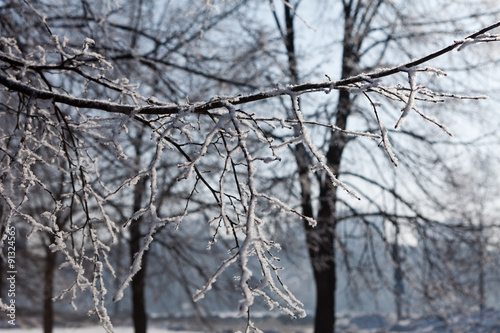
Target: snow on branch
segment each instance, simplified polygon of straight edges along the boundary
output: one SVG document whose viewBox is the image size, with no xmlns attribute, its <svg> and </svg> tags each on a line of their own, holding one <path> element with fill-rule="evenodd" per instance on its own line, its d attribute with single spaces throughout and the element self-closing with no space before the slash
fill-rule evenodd
<svg viewBox="0 0 500 333">
<path fill-rule="evenodd" d="M 360 199 L 353 190 L 352 190 L 345 184 L 338 179 L 333 173 L 329 166 L 327 165 L 325 156 L 317 149 L 308 133 L 308 131 L 304 123 L 304 118 L 300 109 L 298 101 L 298 95 L 294 93 L 290 92 L 290 96 L 292 101 L 293 110 L 298 121 L 298 123 L 302 136 L 302 141 L 309 149 L 313 155 L 316 159 L 318 163 L 314 170 L 319 169 L 323 169 L 327 174 L 330 179 L 334 185 L 342 188 L 348 193 L 355 198 L 359 200 Z"/>
<path fill-rule="evenodd" d="M 474 44 L 480 43 L 495 42 L 500 41 L 500 35 L 492 35 L 487 33 L 483 33 L 483 34 L 473 37 L 468 37 L 463 40 L 457 41 L 455 41 L 461 44 L 458 48 L 457 51 L 461 51 L 465 49 L 467 47 Z"/>
<path fill-rule="evenodd" d="M 135 254 L 133 262 L 128 273 L 113 297 L 113 301 L 117 302 L 122 299 L 124 295 L 124 291 L 128 286 L 134 277 L 141 268 L 142 263 L 145 253 L 149 248 L 154 239 L 153 237 L 157 231 L 167 224 L 170 223 L 177 224 L 181 222 L 184 216 L 181 216 L 169 218 L 160 218 L 157 214 L 154 205 L 150 210 L 150 218 L 148 221 L 150 226 L 147 234 L 144 238 L 141 247 L 137 253 Z"/>
<path fill-rule="evenodd" d="M 404 121 L 408 115 L 411 109 L 415 108 L 414 104 L 415 102 L 415 98 L 421 87 L 417 86 L 415 82 L 416 72 L 414 68 L 410 68 L 409 70 L 408 68 L 408 81 L 410 85 L 410 92 L 404 107 L 401 112 L 402 112 L 402 114 L 395 126 L 396 129 L 399 129 L 401 125 Z"/>
<path fill-rule="evenodd" d="M 205 113 L 210 110 L 224 107 L 226 102 L 232 105 L 240 105 L 285 95 L 291 91 L 296 93 L 328 92 L 332 89 L 354 89 L 355 93 L 374 87 L 374 82 L 360 86 L 349 87 L 349 86 L 365 82 L 368 79 L 377 79 L 393 75 L 400 72 L 406 72 L 413 68 L 445 54 L 457 48 L 478 42 L 491 41 L 499 41 L 497 36 L 485 35 L 486 32 L 500 26 L 500 21 L 444 48 L 421 58 L 389 69 L 378 70 L 371 73 L 367 73 L 336 81 L 300 84 L 282 89 L 275 89 L 247 95 L 239 95 L 232 97 L 216 97 L 207 102 L 202 102 L 191 104 L 185 103 L 139 106 L 114 103 L 107 101 L 79 98 L 64 94 L 35 88 L 28 84 L 2 74 L 0 76 L 0 84 L 11 90 L 20 92 L 27 95 L 33 95 L 40 99 L 46 99 L 76 107 L 95 109 L 111 112 L 129 114 L 135 110 L 140 114 L 153 114 L 162 115 L 175 114 L 188 109 L 194 113 Z M 44 68 L 0 52 L 0 60 L 15 66 L 22 66 L 27 69 L 40 69 Z M 45 69 L 58 68 L 64 69 L 63 64 L 54 64 L 50 66 Z"/>
<path fill-rule="evenodd" d="M 376 104 L 369 96 L 366 92 L 363 92 L 364 95 L 369 101 L 372 106 L 381 134 L 382 143 L 392 163 L 397 167 L 399 163 L 398 159 L 397 158 L 392 149 L 392 145 L 390 143 L 388 135 L 388 131 L 384 125 L 378 114 L 377 110 L 377 106 Z"/>
<path fill-rule="evenodd" d="M 204 287 L 196 292 L 193 297 L 195 301 L 202 299 L 223 272 L 233 263 L 238 263 L 240 273 L 238 285 L 243 297 L 240 302 L 240 314 L 245 315 L 254 303 L 256 297 L 262 297 L 270 308 L 277 307 L 286 313 L 292 316 L 297 312 L 302 318 L 305 314 L 302 305 L 289 291 L 285 284 L 280 281 L 279 276 L 271 274 L 278 270 L 272 262 L 277 259 L 269 255 L 272 249 L 280 250 L 280 245 L 268 239 L 269 235 L 262 229 L 266 223 L 259 216 L 259 199 L 268 200 L 271 205 L 275 205 L 287 212 L 293 213 L 302 216 L 300 213 L 284 204 L 276 198 L 259 192 L 256 181 L 257 167 L 258 158 L 253 155 L 248 144 L 248 127 L 244 126 L 244 121 L 238 119 L 236 109 L 231 104 L 226 104 L 227 113 L 221 116 L 215 127 L 217 128 L 220 123 L 220 119 L 224 119 L 226 133 L 232 137 L 236 142 L 234 147 L 227 147 L 227 155 L 224 170 L 227 169 L 233 159 L 237 159 L 237 152 L 241 155 L 246 170 L 243 174 L 246 181 L 237 185 L 240 190 L 240 203 L 242 207 L 241 216 L 245 220 L 242 226 L 235 226 L 239 229 L 243 228 L 243 241 L 237 247 L 237 253 L 224 260 L 217 270 L 209 279 Z M 226 172 L 223 170 L 219 183 L 220 203 L 221 215 L 229 232 L 234 232 L 234 228 L 228 218 L 229 213 L 224 203 L 227 199 L 225 196 L 224 179 Z M 251 279 L 254 273 L 250 265 L 254 256 L 261 269 L 262 275 L 258 286 L 252 286 Z M 268 293 L 263 291 L 267 287 L 279 300 L 274 300 Z M 310 223 L 314 225 L 315 221 L 311 219 Z M 253 131 L 259 131 L 255 127 Z"/>
</svg>

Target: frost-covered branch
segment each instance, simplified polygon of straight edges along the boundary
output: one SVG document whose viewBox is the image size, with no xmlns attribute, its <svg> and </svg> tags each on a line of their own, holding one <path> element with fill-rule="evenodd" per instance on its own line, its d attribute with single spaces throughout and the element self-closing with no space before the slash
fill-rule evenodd
<svg viewBox="0 0 500 333">
<path fill-rule="evenodd" d="M 141 114 L 169 115 L 187 111 L 202 114 L 214 109 L 223 108 L 226 103 L 236 106 L 264 100 L 294 93 L 329 92 L 333 89 L 360 89 L 359 84 L 370 80 L 383 78 L 401 72 L 405 72 L 454 50 L 465 44 L 470 44 L 472 40 L 476 43 L 498 41 L 498 36 L 482 36 L 488 32 L 500 26 L 500 21 L 479 31 L 440 50 L 418 59 L 387 69 L 381 69 L 341 80 L 333 81 L 300 84 L 288 87 L 269 90 L 247 95 L 227 96 L 214 96 L 210 101 L 194 103 L 162 103 L 162 105 L 130 105 L 100 100 L 80 98 L 74 96 L 36 88 L 27 83 L 21 81 L 7 75 L 0 74 L 0 84 L 13 91 L 19 92 L 29 96 L 35 96 L 39 99 L 49 100 L 75 107 L 94 109 L 110 112 L 128 114 L 134 112 Z M 0 52 L 0 60 L 12 66 L 19 66 L 27 70 L 72 69 L 56 64 L 49 66 L 36 66 L 22 59 Z M 368 84 L 361 87 L 368 89 L 373 85 Z"/>
</svg>

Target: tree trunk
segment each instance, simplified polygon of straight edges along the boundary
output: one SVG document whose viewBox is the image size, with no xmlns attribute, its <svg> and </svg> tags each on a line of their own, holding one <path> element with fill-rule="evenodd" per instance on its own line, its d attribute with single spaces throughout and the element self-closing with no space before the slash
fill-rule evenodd
<svg viewBox="0 0 500 333">
<path fill-rule="evenodd" d="M 145 297 L 145 286 L 147 263 L 147 251 L 143 254 L 141 268 L 133 278 L 131 282 L 132 298 L 132 314 L 134 325 L 135 333 L 146 333 L 147 329 L 147 319 Z M 143 222 L 142 217 L 130 224 L 130 235 L 129 244 L 131 265 L 133 264 L 136 253 L 139 252 L 144 235 L 141 231 L 141 226 Z M 133 205 L 134 213 L 141 209 L 144 194 L 146 191 L 147 178 L 143 178 L 135 185 L 134 192 L 134 203 Z M 140 157 L 140 147 L 141 139 L 136 143 L 137 155 L 137 163 L 139 163 Z"/>
<path fill-rule="evenodd" d="M 306 237 L 309 254 L 315 279 L 316 291 L 315 328 L 314 333 L 325 333 L 334 332 L 335 318 L 335 306 L 336 274 L 335 255 L 333 231 L 328 229 L 334 228 L 330 225 L 331 219 L 318 218 L 318 225 L 313 228 L 306 224 Z M 323 209 L 321 215 L 327 216 L 326 209 Z"/>
<path fill-rule="evenodd" d="M 145 253 L 142 259 L 142 264 L 141 268 L 133 278 L 131 282 L 132 296 L 132 314 L 135 333 L 146 333 L 147 329 L 147 320 L 145 298 L 145 277 L 147 262 L 147 253 Z M 140 231 L 140 222 L 139 220 L 132 223 L 130 227 L 130 251 L 131 265 L 133 262 L 134 256 L 139 250 L 141 246 L 141 241 L 143 236 Z"/>
<path fill-rule="evenodd" d="M 314 229 L 306 222 L 304 223 L 307 246 L 315 279 L 316 289 L 315 333 L 333 333 L 335 329 L 335 296 L 337 280 L 336 273 L 335 244 L 337 221 L 336 215 L 337 189 L 329 179 L 325 178 L 321 182 L 319 209 L 317 218 L 318 224 Z M 354 40 L 353 27 L 354 21 L 350 7 L 346 6 L 344 10 L 345 18 L 342 65 L 342 78 L 346 78 L 355 74 L 359 59 L 357 51 L 361 40 Z M 309 173 L 312 162 L 304 145 L 299 143 L 294 150 L 295 159 L 297 163 L 301 188 L 302 212 L 305 216 L 313 217 L 311 193 L 311 184 Z M 285 3 L 284 7 L 286 31 L 283 35 L 288 57 L 288 66 L 292 84 L 298 84 L 299 78 L 294 40 L 294 12 Z M 340 165 L 345 147 L 348 141 L 347 136 L 337 130 L 332 136 L 326 156 L 328 165 L 336 176 L 340 174 Z M 335 118 L 335 125 L 341 129 L 346 129 L 347 121 L 352 109 L 352 100 L 350 94 L 346 91 L 339 91 L 337 111 Z"/>
<path fill-rule="evenodd" d="M 316 290 L 315 333 L 325 333 L 334 332 L 335 320 L 336 263 L 335 258 L 335 231 L 337 222 L 335 217 L 336 195 L 336 188 L 329 179 L 324 179 L 320 189 L 320 206 L 317 217 L 318 225 L 314 228 L 304 221 L 307 246 L 315 279 Z M 302 212 L 305 216 L 313 217 L 311 193 L 310 169 L 312 162 L 304 145 L 300 143 L 296 146 L 294 153 L 297 163 L 301 188 Z M 294 41 L 294 29 L 293 20 L 294 16 L 290 7 L 285 4 L 284 8 L 286 29 L 284 36 L 284 41 L 287 49 L 289 70 L 292 84 L 297 84 L 299 79 Z M 343 150 L 346 142 L 345 136 L 338 133 L 331 139 L 330 146 L 327 156 L 327 162 L 334 173 L 338 174 Z M 339 105 L 336 122 L 337 126 L 345 129 L 347 120 L 351 107 L 349 93 L 341 92 L 339 98 Z M 348 75 L 352 72 L 352 68 L 348 66 L 343 66 L 343 75 Z"/>
<path fill-rule="evenodd" d="M 53 301 L 52 299 L 53 295 L 54 273 L 55 268 L 56 264 L 56 254 L 51 251 L 47 245 L 46 250 L 45 266 L 44 283 L 43 306 L 43 327 L 44 333 L 52 333 L 54 324 L 54 318 Z M 51 243 L 55 240 L 51 239 Z"/>
<path fill-rule="evenodd" d="M 306 227 L 306 238 L 316 283 L 317 300 L 316 304 L 315 333 L 327 333 L 335 331 L 335 296 L 337 280 L 336 271 L 335 245 L 337 222 L 336 206 L 337 202 L 337 189 L 329 178 L 325 176 L 321 183 L 318 217 L 317 215 L 318 226 L 314 228 Z M 340 164 L 348 139 L 346 135 L 337 130 L 332 136 L 326 156 L 328 166 L 336 176 L 340 176 Z M 350 95 L 347 91 L 340 91 L 335 124 L 339 129 L 346 129 L 347 121 L 352 109 L 352 101 Z M 344 43 L 343 70 L 343 78 L 351 76 L 353 72 L 351 59 L 356 58 L 353 50 L 348 44 Z"/>
<path fill-rule="evenodd" d="M 485 245 L 487 242 L 485 239 L 484 227 L 483 222 L 481 217 L 480 219 L 479 236 L 479 279 L 478 283 L 479 283 L 478 289 L 479 297 L 479 302 L 480 318 L 483 319 L 486 302 L 485 278 Z"/>
<path fill-rule="evenodd" d="M 402 319 L 402 303 L 404 291 L 403 272 L 401 267 L 402 263 L 401 257 L 399 251 L 399 228 L 400 227 L 396 226 L 396 230 L 394 243 L 392 245 L 392 258 L 394 265 L 394 287 L 395 303 L 397 319 L 400 320 Z"/>
</svg>

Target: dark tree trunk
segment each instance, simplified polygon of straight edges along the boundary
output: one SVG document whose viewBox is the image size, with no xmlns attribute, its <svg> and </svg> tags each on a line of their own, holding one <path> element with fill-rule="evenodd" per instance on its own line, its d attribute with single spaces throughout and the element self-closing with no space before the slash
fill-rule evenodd
<svg viewBox="0 0 500 333">
<path fill-rule="evenodd" d="M 336 273 L 335 244 L 337 221 L 336 213 L 337 189 L 328 177 L 321 180 L 319 209 L 317 217 L 318 225 L 313 228 L 305 221 L 306 241 L 316 284 L 315 333 L 329 333 L 335 331 L 335 297 L 337 280 Z M 354 16 L 358 15 L 359 5 L 354 14 L 350 6 L 345 6 L 344 11 L 345 17 L 342 68 L 342 78 L 350 77 L 356 73 L 356 67 L 359 63 L 358 51 L 362 36 L 354 36 L 353 30 Z M 299 143 L 293 151 L 296 159 L 301 187 L 302 211 L 305 216 L 314 217 L 312 206 L 310 172 L 312 161 L 304 145 Z M 284 7 L 286 30 L 283 35 L 284 42 L 287 49 L 289 74 L 291 78 L 291 84 L 299 83 L 299 78 L 294 41 L 294 13 L 286 3 Z M 328 165 L 336 176 L 340 174 L 340 165 L 348 138 L 337 130 L 330 140 L 328 151 L 326 155 Z M 346 129 L 347 121 L 352 109 L 352 100 L 350 94 L 346 91 L 340 91 L 335 119 L 335 125 L 341 129 Z"/>
<path fill-rule="evenodd" d="M 484 226 L 481 216 L 480 220 L 479 233 L 479 279 L 478 283 L 479 283 L 478 289 L 479 297 L 479 304 L 480 316 L 482 320 L 484 315 L 486 304 L 486 293 L 485 286 L 486 282 L 485 277 L 485 244 L 487 244 L 487 240 L 485 239 Z"/>
<path fill-rule="evenodd" d="M 332 220 L 328 218 L 327 209 L 322 209 L 318 214 L 318 225 L 313 228 L 306 224 L 306 239 L 315 280 L 316 291 L 315 328 L 314 333 L 325 333 L 334 332 L 335 318 L 335 302 L 336 280 L 335 250 L 334 245 L 334 236 Z M 324 218 L 319 218 L 321 214 Z"/>
<path fill-rule="evenodd" d="M 402 264 L 401 256 L 399 250 L 399 228 L 396 224 L 396 230 L 394 243 L 392 245 L 392 249 L 391 253 L 394 266 L 394 287 L 395 303 L 397 319 L 399 320 L 402 319 L 402 303 L 404 290 Z"/>
<path fill-rule="evenodd" d="M 133 278 L 131 283 L 132 297 L 132 314 L 134 325 L 135 333 L 146 333 L 147 329 L 147 319 L 145 297 L 145 277 L 147 262 L 147 254 L 145 253 L 142 259 L 142 264 L 141 268 Z M 130 253 L 131 263 L 133 263 L 134 255 L 140 250 L 143 235 L 140 230 L 140 221 L 134 221 L 130 227 Z"/>
<path fill-rule="evenodd" d="M 316 291 L 317 295 L 315 323 L 315 333 L 329 333 L 335 331 L 335 311 L 336 301 L 335 296 L 337 283 L 335 249 L 337 221 L 336 209 L 337 199 L 337 189 L 329 178 L 325 176 L 321 184 L 318 217 L 317 215 L 318 226 L 314 228 L 306 227 L 306 238 L 316 283 Z M 326 156 L 328 166 L 336 176 L 340 175 L 340 166 L 344 150 L 348 141 L 347 135 L 337 131 L 332 136 Z M 352 101 L 350 95 L 347 91 L 340 91 L 335 124 L 339 129 L 346 129 L 347 121 L 352 109 Z M 355 55 L 353 49 L 344 42 L 343 71 L 343 77 L 350 77 L 354 72 L 350 64 Z"/>
<path fill-rule="evenodd" d="M 47 245 L 46 249 L 45 266 L 44 283 L 43 306 L 43 327 L 44 333 L 52 333 L 54 325 L 54 315 L 53 302 L 52 298 L 53 296 L 54 274 L 55 269 L 56 265 L 56 254 L 51 251 Z M 51 242 L 52 244 L 54 240 L 52 236 Z"/>
<path fill-rule="evenodd" d="M 135 333 L 147 333 L 147 317 L 145 297 L 145 293 L 147 262 L 148 251 L 143 254 L 141 268 L 133 278 L 131 283 L 132 297 L 132 314 L 134 325 Z M 130 226 L 130 234 L 129 245 L 131 266 L 133 263 L 136 255 L 141 248 L 144 235 L 141 230 L 141 227 L 144 221 L 141 217 L 137 220 L 132 222 Z M 141 209 L 144 193 L 146 192 L 147 178 L 143 178 L 134 186 L 134 201 L 133 205 L 134 213 Z M 135 143 L 137 164 L 139 167 L 140 163 L 142 135 L 139 135 L 139 137 Z"/>
<path fill-rule="evenodd" d="M 320 191 L 320 206 L 317 218 L 318 223 L 317 227 L 311 227 L 308 223 L 304 222 L 307 246 L 315 279 L 316 293 L 315 326 L 315 333 L 323 333 L 334 332 L 335 318 L 336 265 L 335 260 L 335 248 L 334 244 L 336 224 L 335 212 L 336 198 L 336 189 L 329 179 L 324 179 Z M 301 188 L 302 212 L 305 216 L 314 217 L 312 206 L 311 191 L 310 169 L 312 162 L 303 144 L 299 143 L 293 151 L 297 162 Z M 289 6 L 284 5 L 286 30 L 284 37 L 284 41 L 287 49 L 289 70 L 292 84 L 297 84 L 299 79 L 294 41 L 294 29 L 293 20 L 294 16 Z M 334 173 L 338 174 L 340 162 L 345 142 L 344 136 L 337 136 L 331 139 L 329 151 L 327 157 L 329 165 Z M 350 99 L 348 94 L 342 93 L 338 103 L 345 103 L 346 108 L 338 108 L 343 110 L 341 119 L 337 119 L 337 123 L 343 123 L 341 128 L 345 128 L 347 118 L 350 108 Z"/>
</svg>

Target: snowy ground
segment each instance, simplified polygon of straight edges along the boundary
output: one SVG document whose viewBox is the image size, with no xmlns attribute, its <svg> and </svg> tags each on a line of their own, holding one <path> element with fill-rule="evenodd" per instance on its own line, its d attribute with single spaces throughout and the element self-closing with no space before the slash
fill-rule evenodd
<svg viewBox="0 0 500 333">
<path fill-rule="evenodd" d="M 97 333 L 106 332 L 101 327 L 91 326 L 92 327 L 80 328 L 56 328 L 53 333 Z M 32 328 L 30 329 L 0 329 L 0 332 L 11 333 L 39 333 L 44 331 L 40 328 L 36 329 Z M 153 328 L 148 330 L 149 333 L 198 333 L 201 331 L 183 331 L 163 329 L 157 329 Z M 116 327 L 114 332 L 121 333 L 133 333 L 134 331 L 132 327 Z"/>
<path fill-rule="evenodd" d="M 387 317 L 375 314 L 369 315 L 340 315 L 337 321 L 337 332 L 350 333 L 381 333 L 390 332 L 437 333 L 441 332 L 446 333 L 464 332 L 471 333 L 500 333 L 500 312 L 491 310 L 483 313 L 482 319 L 479 314 L 459 315 L 444 320 L 436 316 L 402 320 L 398 322 L 393 322 Z M 280 320 L 276 319 L 267 319 L 256 325 L 267 333 L 309 333 L 313 331 L 311 325 L 306 323 L 291 325 L 284 323 Z M 174 322 L 154 323 L 147 332 L 152 333 L 192 333 L 211 332 L 211 330 L 189 330 L 190 322 Z M 81 327 L 57 327 L 53 333 L 97 333 L 106 332 L 102 328 L 97 326 Z M 217 332 L 229 333 L 245 329 L 241 325 L 237 328 L 233 321 L 215 321 L 213 326 Z M 0 333 L 42 333 L 42 328 L 0 328 Z M 116 326 L 115 333 L 133 333 L 133 328 L 129 326 Z"/>
</svg>

